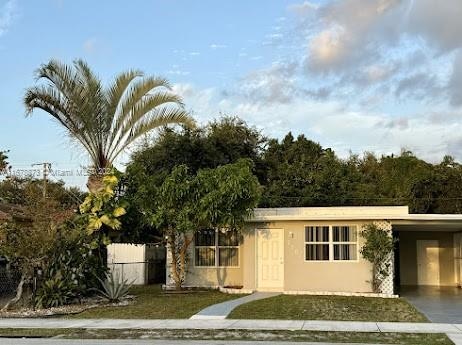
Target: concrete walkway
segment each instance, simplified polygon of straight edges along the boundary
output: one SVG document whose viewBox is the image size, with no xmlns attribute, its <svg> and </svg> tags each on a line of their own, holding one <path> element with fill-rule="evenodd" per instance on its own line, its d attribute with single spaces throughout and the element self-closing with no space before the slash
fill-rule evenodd
<svg viewBox="0 0 462 345">
<path fill-rule="evenodd" d="M 207 307 L 191 317 L 191 319 L 202 320 L 220 319 L 224 319 L 238 306 L 254 301 L 267 298 L 276 296 L 281 293 L 263 292 L 255 292 L 255 293 L 236 299 L 224 302 Z"/>
</svg>

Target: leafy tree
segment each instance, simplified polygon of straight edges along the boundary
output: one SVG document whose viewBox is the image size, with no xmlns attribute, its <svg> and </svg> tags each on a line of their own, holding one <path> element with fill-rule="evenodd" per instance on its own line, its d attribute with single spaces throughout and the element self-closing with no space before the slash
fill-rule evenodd
<svg viewBox="0 0 462 345">
<path fill-rule="evenodd" d="M 248 160 L 240 160 L 233 164 L 224 165 L 214 169 L 200 169 L 196 175 L 190 174 L 187 167 L 183 165 L 174 168 L 171 174 L 166 178 L 153 202 L 153 208 L 144 211 L 150 215 L 152 225 L 161 230 L 166 237 L 172 260 L 172 275 L 177 289 L 181 289 L 186 273 L 187 251 L 194 238 L 194 234 L 201 229 L 213 228 L 242 230 L 244 222 L 258 202 L 260 191 L 258 180 L 252 173 L 252 163 Z"/>
<path fill-rule="evenodd" d="M 5 305 L 3 309 L 7 309 L 21 299 L 23 291 L 23 286 L 31 280 L 35 268 L 42 268 L 46 266 L 50 254 L 56 243 L 60 229 L 62 229 L 64 223 L 72 217 L 73 210 L 63 210 L 55 200 L 43 198 L 41 193 L 35 194 L 33 190 L 29 190 L 27 194 L 27 203 L 23 209 L 22 217 L 13 216 L 11 220 L 0 224 L 0 255 L 6 256 L 14 268 L 20 270 L 21 278 L 17 290 L 16 296 Z"/>
<path fill-rule="evenodd" d="M 381 292 L 381 283 L 390 275 L 391 259 L 393 252 L 395 242 L 390 233 L 380 228 L 376 224 L 370 223 L 372 224 L 367 224 L 361 234 L 365 241 L 364 245 L 360 251 L 362 256 L 372 264 L 372 287 L 374 292 L 379 293 Z"/>
<path fill-rule="evenodd" d="M 215 168 L 219 166 L 237 162 L 241 158 L 251 159 L 254 164 L 253 171 L 260 181 L 264 181 L 266 172 L 261 157 L 265 142 L 265 138 L 255 129 L 248 126 L 240 118 L 230 117 L 225 117 L 201 127 L 193 128 L 183 128 L 178 132 L 166 127 L 153 142 L 148 142 L 141 146 L 132 156 L 123 183 L 125 188 L 124 195 L 129 203 L 126 214 L 123 219 L 123 232 L 121 240 L 137 242 L 157 242 L 162 240 L 160 235 L 142 213 L 143 209 L 149 208 L 159 189 L 165 179 L 177 165 L 186 165 L 190 174 L 196 174 L 200 169 Z"/>
<path fill-rule="evenodd" d="M 11 176 L 0 182 L 0 204 L 11 207 L 15 206 L 20 207 L 27 204 L 28 194 L 42 193 L 43 181 L 34 178 L 26 177 L 28 178 Z M 85 193 L 76 187 L 66 187 L 64 181 L 48 181 L 47 186 L 47 197 L 53 200 L 56 200 L 63 209 L 68 209 L 72 208 L 77 209 L 80 204 L 85 198 Z"/>
<path fill-rule="evenodd" d="M 8 167 L 8 163 L 7 161 L 8 157 L 7 155 L 7 151 L 0 151 L 0 173 L 1 173 Z"/>
<path fill-rule="evenodd" d="M 318 144 L 301 135 L 295 139 L 290 132 L 280 143 L 274 139 L 270 140 L 263 157 L 264 164 L 267 168 L 267 178 L 264 183 L 264 192 L 260 206 L 269 207 L 319 206 L 341 204 L 345 202 L 342 198 L 346 195 L 344 191 L 349 185 L 345 167 L 340 159 L 339 160 L 331 149 L 324 149 Z"/>
<path fill-rule="evenodd" d="M 114 160 L 133 142 L 153 129 L 169 124 L 184 124 L 192 126 L 193 122 L 183 107 L 181 98 L 171 93 L 171 89 L 167 80 L 159 77 L 143 77 L 143 72 L 136 70 L 132 70 L 119 74 L 106 89 L 100 80 L 83 60 L 76 60 L 72 66 L 64 64 L 53 59 L 39 68 L 36 73 L 37 79 L 46 81 L 46 83 L 28 89 L 24 97 L 27 114 L 31 114 L 34 109 L 41 109 L 49 114 L 61 124 L 72 138 L 78 141 L 87 152 L 91 159 L 94 169 L 89 179 L 88 186 L 90 190 L 94 191 L 101 187 L 101 173 L 112 167 Z"/>
</svg>

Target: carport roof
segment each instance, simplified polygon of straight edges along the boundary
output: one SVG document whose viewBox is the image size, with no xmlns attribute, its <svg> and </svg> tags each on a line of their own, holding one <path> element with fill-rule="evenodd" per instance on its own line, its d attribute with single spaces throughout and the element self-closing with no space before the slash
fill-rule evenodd
<svg viewBox="0 0 462 345">
<path fill-rule="evenodd" d="M 310 207 L 278 208 L 256 208 L 252 217 L 248 221 L 255 222 L 281 221 L 326 220 L 388 220 L 395 224 L 408 224 L 439 223 L 462 223 L 462 214 L 409 214 L 408 206 L 349 206 L 347 207 Z"/>
</svg>

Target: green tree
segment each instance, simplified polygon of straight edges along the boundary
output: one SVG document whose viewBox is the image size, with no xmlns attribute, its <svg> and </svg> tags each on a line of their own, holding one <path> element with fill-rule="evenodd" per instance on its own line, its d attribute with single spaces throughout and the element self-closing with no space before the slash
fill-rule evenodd
<svg viewBox="0 0 462 345">
<path fill-rule="evenodd" d="M 76 60 L 72 67 L 55 60 L 41 66 L 36 73 L 37 79 L 46 81 L 46 83 L 29 88 L 24 97 L 27 114 L 31 114 L 34 109 L 42 109 L 59 122 L 73 139 L 77 140 L 90 156 L 93 166 L 88 185 L 89 189 L 93 191 L 101 187 L 102 172 L 112 167 L 115 159 L 134 141 L 153 129 L 169 124 L 184 124 L 192 126 L 194 122 L 184 109 L 181 98 L 173 94 L 167 80 L 159 77 L 143 77 L 142 71 L 132 70 L 122 73 L 106 88 L 97 76 L 83 60 Z"/>
<path fill-rule="evenodd" d="M 151 208 L 143 211 L 149 214 L 152 224 L 162 232 L 166 238 L 172 259 L 172 275 L 177 289 L 181 289 L 186 274 L 187 258 L 187 251 L 194 238 L 194 234 L 201 229 L 227 229 L 241 231 L 245 220 L 257 205 L 260 193 L 260 187 L 257 179 L 252 173 L 252 163 L 248 160 L 240 160 L 233 164 L 224 165 L 214 169 L 202 169 L 195 175 L 189 173 L 188 168 L 184 165 L 177 166 L 163 183 L 155 199 L 151 199 Z"/>
<path fill-rule="evenodd" d="M 62 229 L 64 223 L 73 216 L 73 210 L 63 210 L 57 201 L 49 198 L 44 199 L 41 192 L 37 193 L 36 190 L 28 189 L 26 196 L 27 202 L 21 210 L 21 217 L 17 214 L 13 215 L 12 219 L 0 224 L 0 255 L 5 256 L 10 262 L 12 266 L 19 270 L 21 277 L 17 290 L 16 296 L 5 305 L 3 309 L 7 309 L 12 305 L 18 302 L 22 298 L 24 284 L 29 283 L 33 276 L 34 268 L 45 268 L 49 258 L 56 243 L 60 229 Z"/>
<path fill-rule="evenodd" d="M 269 207 L 325 206 L 330 205 L 342 205 L 346 203 L 347 191 L 350 186 L 350 177 L 347 173 L 348 167 L 335 154 L 331 149 L 325 149 L 320 145 L 301 135 L 295 139 L 290 132 L 281 142 L 274 139 L 270 140 L 266 151 L 263 156 L 263 162 L 267 169 L 267 178 L 264 183 L 264 192 L 260 206 Z"/>
<path fill-rule="evenodd" d="M 123 231 L 121 240 L 137 242 L 157 242 L 161 240 L 160 236 L 142 214 L 141 210 L 149 207 L 156 194 L 158 189 L 166 178 L 177 165 L 186 165 L 190 174 L 196 174 L 200 169 L 215 168 L 219 166 L 237 162 L 241 158 L 252 160 L 254 164 L 253 171 L 260 181 L 264 181 L 266 172 L 261 157 L 266 139 L 255 129 L 250 127 L 243 121 L 235 117 L 225 117 L 196 128 L 182 128 L 179 132 L 166 127 L 154 141 L 145 143 L 132 156 L 123 182 L 125 189 L 125 197 L 129 203 L 127 214 L 123 219 Z"/>
<path fill-rule="evenodd" d="M 0 151 L 0 173 L 1 173 L 8 167 L 8 163 L 7 161 L 8 157 L 7 155 L 7 151 Z"/>
<path fill-rule="evenodd" d="M 0 206 L 20 207 L 27 204 L 28 194 L 33 193 L 42 193 L 43 184 L 43 180 L 39 180 L 31 177 L 21 177 L 11 176 L 0 182 Z M 48 181 L 47 186 L 47 194 L 48 198 L 58 201 L 59 205 L 64 209 L 77 208 L 81 204 L 85 197 L 85 193 L 76 187 L 67 187 L 63 181 Z"/>
</svg>

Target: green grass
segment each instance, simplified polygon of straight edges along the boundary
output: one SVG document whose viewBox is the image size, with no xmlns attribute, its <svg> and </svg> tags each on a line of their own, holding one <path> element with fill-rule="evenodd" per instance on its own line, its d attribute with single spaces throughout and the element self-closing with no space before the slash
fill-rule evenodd
<svg viewBox="0 0 462 345">
<path fill-rule="evenodd" d="M 322 296 L 306 296 L 280 295 L 275 297 L 259 300 L 242 305 L 236 308 L 228 317 L 234 319 L 279 319 L 302 320 L 335 320 L 358 321 L 423 322 L 429 322 L 426 318 L 405 300 L 401 299 L 391 299 L 364 297 Z"/>
<path fill-rule="evenodd" d="M 73 318 L 103 318 L 126 319 L 177 319 L 188 318 L 195 314 L 207 306 L 236 298 L 240 296 L 221 293 L 213 290 L 188 292 L 184 294 L 166 294 L 162 292 L 159 285 L 153 285 L 149 286 L 143 286 L 133 287 L 130 293 L 137 296 L 133 305 L 113 307 L 100 307 L 91 309 L 75 315 L 67 316 Z"/>
<path fill-rule="evenodd" d="M 305 331 L 262 331 L 240 330 L 124 330 L 102 329 L 95 330 L 83 329 L 0 329 L 0 337 L 53 337 L 83 339 L 173 339 L 206 340 L 250 340 L 307 342 L 352 343 L 371 343 L 390 344 L 413 345 L 454 345 L 445 334 L 383 333 L 323 332 Z"/>
</svg>

